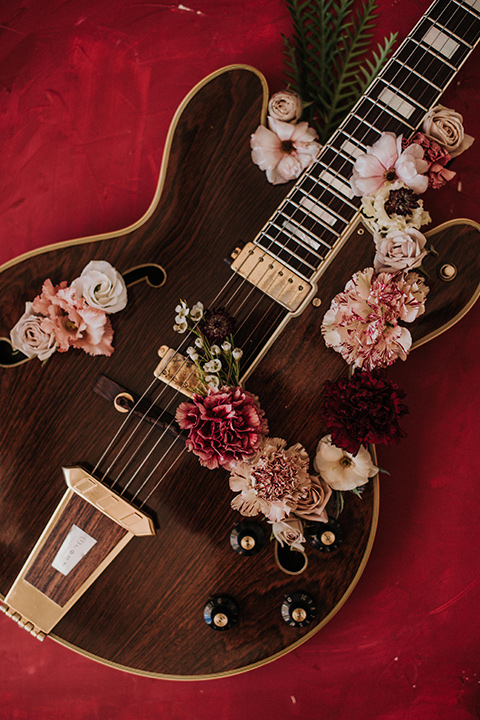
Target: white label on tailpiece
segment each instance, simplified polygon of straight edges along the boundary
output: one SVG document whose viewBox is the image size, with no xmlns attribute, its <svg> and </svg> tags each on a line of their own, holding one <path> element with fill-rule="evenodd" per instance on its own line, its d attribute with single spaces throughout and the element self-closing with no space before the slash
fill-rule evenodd
<svg viewBox="0 0 480 720">
<path fill-rule="evenodd" d="M 52 563 L 52 567 L 61 573 L 66 576 L 93 547 L 97 541 L 76 525 L 73 525 L 67 536 L 65 538 L 59 550 Z"/>
</svg>

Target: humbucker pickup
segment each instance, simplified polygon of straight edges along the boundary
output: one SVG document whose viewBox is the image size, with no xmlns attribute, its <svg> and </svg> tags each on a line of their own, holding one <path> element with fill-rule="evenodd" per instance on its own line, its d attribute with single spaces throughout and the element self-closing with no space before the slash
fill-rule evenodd
<svg viewBox="0 0 480 720">
<path fill-rule="evenodd" d="M 162 359 L 154 371 L 154 376 L 190 398 L 202 387 L 202 381 L 198 369 L 193 362 L 175 350 L 162 345 L 157 352 Z"/>
</svg>

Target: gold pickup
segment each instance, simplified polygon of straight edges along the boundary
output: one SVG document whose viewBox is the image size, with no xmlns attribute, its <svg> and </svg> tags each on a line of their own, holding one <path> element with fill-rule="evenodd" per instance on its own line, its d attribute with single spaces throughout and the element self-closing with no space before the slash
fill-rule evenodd
<svg viewBox="0 0 480 720">
<path fill-rule="evenodd" d="M 249 242 L 234 257 L 231 267 L 237 273 L 292 312 L 298 310 L 302 303 L 312 290 L 312 286 L 304 279 L 271 255 L 264 249 Z"/>
<path fill-rule="evenodd" d="M 197 367 L 192 361 L 176 351 L 166 346 L 161 346 L 158 353 L 162 359 L 154 371 L 155 377 L 181 392 L 185 395 L 190 398 L 202 387 L 202 381 Z"/>
</svg>

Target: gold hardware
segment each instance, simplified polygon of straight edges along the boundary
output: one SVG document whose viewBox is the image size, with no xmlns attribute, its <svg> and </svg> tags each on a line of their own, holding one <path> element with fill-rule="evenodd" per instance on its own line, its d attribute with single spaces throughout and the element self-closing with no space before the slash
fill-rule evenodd
<svg viewBox="0 0 480 720">
<path fill-rule="evenodd" d="M 313 287 L 303 278 L 288 268 L 262 248 L 248 242 L 235 259 L 231 266 L 233 270 L 252 284 L 292 312 L 298 310 L 302 303 L 311 291 Z"/>
<path fill-rule="evenodd" d="M 134 398 L 129 393 L 123 392 L 117 395 L 114 400 L 114 406 L 116 410 L 122 413 L 129 413 L 129 408 L 124 406 L 120 405 L 120 398 L 124 398 L 128 400 L 134 404 Z"/>
<path fill-rule="evenodd" d="M 218 627 L 225 627 L 228 623 L 228 617 L 223 613 L 218 613 L 214 615 L 213 620 L 214 624 Z"/>
<path fill-rule="evenodd" d="M 445 263 L 439 268 L 438 273 L 440 279 L 446 282 L 452 281 L 456 277 L 457 273 L 457 268 L 454 264 L 450 263 Z"/>
<path fill-rule="evenodd" d="M 292 619 L 296 622 L 302 622 L 306 619 L 307 615 L 307 613 L 305 609 L 301 607 L 296 607 L 292 612 Z"/>
<path fill-rule="evenodd" d="M 161 346 L 158 353 L 162 359 L 154 371 L 154 376 L 168 385 L 181 392 L 191 399 L 201 384 L 201 379 L 198 369 L 192 361 L 174 350 L 165 346 Z"/>
<path fill-rule="evenodd" d="M 357 233 L 359 235 L 363 235 L 365 231 L 363 228 L 358 228 Z"/>
<path fill-rule="evenodd" d="M 254 548 L 256 543 L 253 537 L 248 535 L 246 535 L 241 539 L 240 544 L 244 550 L 250 550 Z"/>
<path fill-rule="evenodd" d="M 334 533 L 330 531 L 325 531 L 321 536 L 321 542 L 325 545 L 330 545 L 334 543 L 336 538 L 335 537 Z"/>
<path fill-rule="evenodd" d="M 312 305 L 315 307 L 320 307 L 321 303 L 321 299 L 319 298 L 314 298 L 312 301 Z"/>
</svg>

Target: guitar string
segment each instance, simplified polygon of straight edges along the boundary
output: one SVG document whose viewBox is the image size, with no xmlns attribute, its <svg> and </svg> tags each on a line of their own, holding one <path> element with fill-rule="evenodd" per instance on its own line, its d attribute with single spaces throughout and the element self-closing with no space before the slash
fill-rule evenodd
<svg viewBox="0 0 480 720">
<path fill-rule="evenodd" d="M 224 289 L 223 287 L 222 290 L 220 290 L 217 296 L 221 294 Z M 415 86 L 420 79 L 419 79 L 415 81 L 414 86 L 415 88 Z M 245 299 L 242 304 L 242 307 L 243 305 L 246 301 Z M 253 291 L 256 288 L 252 288 L 252 293 Z M 262 298 L 260 298 L 258 302 L 260 302 Z M 155 381 L 156 380 L 152 381 L 155 382 Z M 152 385 L 148 386 L 151 387 L 151 386 Z M 176 442 L 176 441 L 177 440 L 173 441 Z M 227 282 L 226 285 L 228 284 Z M 231 277 L 230 279 L 232 279 Z M 147 391 L 148 393 L 148 390 Z M 145 393 L 144 394 L 145 396 Z M 167 451 L 168 453 L 168 450 Z M 163 461 L 163 458 L 162 459 Z M 142 486 L 143 488 L 143 485 Z"/>
</svg>

